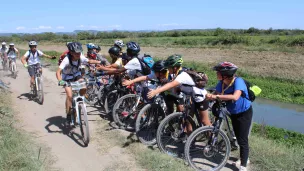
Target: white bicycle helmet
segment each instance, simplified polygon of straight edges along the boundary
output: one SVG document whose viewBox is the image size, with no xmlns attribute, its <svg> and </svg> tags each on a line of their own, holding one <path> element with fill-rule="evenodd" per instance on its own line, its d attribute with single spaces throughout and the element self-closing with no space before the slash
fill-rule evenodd
<svg viewBox="0 0 304 171">
<path fill-rule="evenodd" d="M 29 44 L 29 46 L 37 46 L 37 42 L 35 41 L 31 41 L 27 44 Z"/>
<path fill-rule="evenodd" d="M 10 43 L 9 46 L 14 46 L 14 43 Z"/>
<path fill-rule="evenodd" d="M 2 42 L 2 45 L 6 45 L 6 42 Z"/>
<path fill-rule="evenodd" d="M 114 44 L 120 47 L 121 49 L 124 45 L 124 44 L 122 40 L 115 40 Z"/>
</svg>

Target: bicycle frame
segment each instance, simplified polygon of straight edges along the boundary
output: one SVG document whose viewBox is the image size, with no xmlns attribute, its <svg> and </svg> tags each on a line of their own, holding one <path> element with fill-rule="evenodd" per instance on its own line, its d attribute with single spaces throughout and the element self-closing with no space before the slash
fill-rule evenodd
<svg viewBox="0 0 304 171">
<path fill-rule="evenodd" d="M 87 82 L 85 81 L 81 82 L 77 81 L 75 82 L 70 82 L 66 84 L 69 86 L 71 86 L 73 94 L 72 99 L 73 97 L 72 103 L 72 107 L 76 112 L 76 117 L 77 118 L 72 118 L 75 117 L 73 115 L 71 116 L 72 120 L 71 125 L 74 125 L 74 119 L 75 119 L 76 123 L 78 124 L 82 123 L 81 122 L 79 115 L 79 109 L 77 107 L 81 102 L 84 106 L 86 111 L 86 106 L 84 102 L 84 96 L 81 96 L 80 94 L 80 90 L 87 87 L 86 86 Z"/>
</svg>

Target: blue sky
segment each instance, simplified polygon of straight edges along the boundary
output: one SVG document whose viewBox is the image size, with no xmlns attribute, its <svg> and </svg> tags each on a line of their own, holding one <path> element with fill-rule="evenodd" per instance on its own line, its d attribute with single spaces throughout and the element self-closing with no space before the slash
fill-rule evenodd
<svg viewBox="0 0 304 171">
<path fill-rule="evenodd" d="M 304 0 L 237 0 L 170 0 L 152 0 L 148 1 L 142 0 L 108 0 L 104 2 L 101 0 L 92 0 L 88 1 L 78 0 L 50 0 L 46 1 L 38 0 L 14 0 L 1 2 L 1 12 L 2 19 L 0 25 L 0 32 L 23 33 L 50 32 L 64 32 L 68 31 L 93 29 L 94 30 L 156 30 L 179 29 L 198 29 L 215 28 L 219 27 L 224 28 L 241 28 L 245 29 L 252 27 L 263 29 L 273 28 L 304 29 L 304 9 Z"/>
</svg>

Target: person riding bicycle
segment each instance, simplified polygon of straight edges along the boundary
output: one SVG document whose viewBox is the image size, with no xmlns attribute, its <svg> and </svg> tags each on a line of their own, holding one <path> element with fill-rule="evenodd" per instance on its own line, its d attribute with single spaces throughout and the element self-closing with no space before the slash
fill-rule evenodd
<svg viewBox="0 0 304 171">
<path fill-rule="evenodd" d="M 11 62 L 13 61 L 16 62 L 16 57 L 19 58 L 20 56 L 19 51 L 14 47 L 14 43 L 10 43 L 9 46 L 9 48 L 7 52 L 7 56 L 9 60 L 9 66 L 11 66 Z"/>
<path fill-rule="evenodd" d="M 230 112 L 233 129 L 238 143 L 240 147 L 240 160 L 235 163 L 240 163 L 240 171 L 247 171 L 246 167 L 249 160 L 248 161 L 249 152 L 249 148 L 248 137 L 252 120 L 253 111 L 252 107 L 251 102 L 249 98 L 247 87 L 243 79 L 235 75 L 238 68 L 235 64 L 228 62 L 222 62 L 212 68 L 217 74 L 217 78 L 219 81 L 217 85 L 215 94 L 208 94 L 207 98 L 211 100 L 219 99 L 226 102 L 227 106 L 226 107 L 229 112 Z M 246 96 L 241 96 L 243 92 Z"/>
<path fill-rule="evenodd" d="M 168 68 L 169 72 L 172 76 L 172 80 L 161 87 L 156 89 L 157 90 L 151 90 L 148 94 L 148 98 L 152 98 L 157 94 L 158 94 L 167 90 L 173 89 L 175 92 L 180 91 L 184 93 L 185 94 L 190 94 L 194 98 L 196 109 L 198 109 L 200 116 L 201 120 L 200 121 L 203 125 L 207 125 L 207 126 L 211 125 L 211 123 L 209 119 L 208 110 L 209 105 L 207 100 L 205 98 L 207 92 L 206 90 L 195 87 L 195 83 L 189 74 L 188 74 L 182 70 L 183 59 L 182 59 L 181 55 L 179 55 L 175 54 L 168 57 L 164 65 Z M 192 132 L 192 128 L 188 127 L 188 131 Z"/>
<path fill-rule="evenodd" d="M 77 42 L 72 42 L 68 44 L 68 48 L 69 52 L 60 65 L 56 73 L 57 80 L 59 81 L 59 85 L 65 85 L 66 82 L 70 82 L 77 81 L 81 79 L 82 79 L 82 75 L 80 69 L 81 64 L 100 64 L 101 62 L 96 60 L 92 60 L 87 58 L 82 54 L 83 50 L 81 43 Z M 71 115 L 70 115 L 72 103 L 72 92 L 71 87 L 65 87 L 66 97 L 66 106 L 67 122 L 70 123 L 71 119 Z M 80 94 L 83 95 L 85 94 L 85 89 L 84 89 L 80 91 Z"/>
<path fill-rule="evenodd" d="M 7 48 L 6 43 L 7 42 L 2 42 L 2 46 L 0 50 L 0 56 L 2 60 L 7 59 L 8 46 Z"/>
<path fill-rule="evenodd" d="M 114 42 L 114 46 L 119 48 L 120 52 L 120 56 L 123 55 L 122 49 L 124 46 L 124 44 L 122 40 L 115 40 Z"/>
<path fill-rule="evenodd" d="M 31 89 L 34 82 L 35 69 L 34 65 L 35 66 L 39 68 L 40 68 L 40 72 L 42 72 L 42 68 L 40 66 L 40 57 L 46 57 L 51 59 L 55 59 L 57 57 L 53 56 L 50 56 L 37 49 L 37 42 L 35 41 L 30 41 L 28 44 L 30 49 L 25 53 L 21 59 L 21 61 L 25 68 L 28 68 L 28 71 L 31 78 L 30 81 L 30 85 Z"/>
</svg>

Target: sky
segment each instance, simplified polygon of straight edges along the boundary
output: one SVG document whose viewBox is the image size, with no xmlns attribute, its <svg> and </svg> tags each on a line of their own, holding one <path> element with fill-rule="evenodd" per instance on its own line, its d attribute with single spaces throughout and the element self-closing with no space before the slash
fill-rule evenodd
<svg viewBox="0 0 304 171">
<path fill-rule="evenodd" d="M 0 33 L 28 33 L 51 32 L 71 32 L 75 30 L 128 30 L 132 31 L 139 30 L 159 30 L 182 29 L 208 29 L 217 27 L 231 29 L 247 29 L 251 27 L 262 29 L 267 29 L 271 27 L 274 29 L 304 29 L 304 0 L 211 0 L 149 0 L 92 0 L 88 1 L 80 0 L 32 0 L 28 1 L 24 0 L 12 0 L 14 1 L 3 0 L 0 4 L 1 8 L 0 12 L 2 19 L 0 25 Z"/>
</svg>

